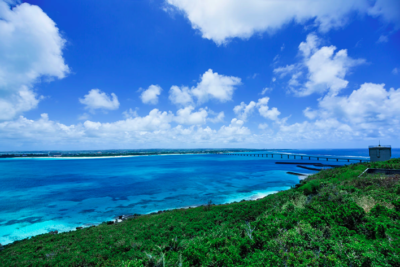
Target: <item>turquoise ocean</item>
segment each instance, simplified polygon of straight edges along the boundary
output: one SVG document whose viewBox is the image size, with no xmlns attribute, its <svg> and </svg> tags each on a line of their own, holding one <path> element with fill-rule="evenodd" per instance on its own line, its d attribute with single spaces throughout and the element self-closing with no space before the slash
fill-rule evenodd
<svg viewBox="0 0 400 267">
<path fill-rule="evenodd" d="M 4 245 L 14 241 L 55 230 L 62 231 L 70 231 L 80 226 L 84 227 L 111 220 L 120 215 L 143 214 L 170 209 L 203 205 L 210 201 L 217 204 L 260 198 L 272 193 L 288 189 L 299 182 L 299 176 L 287 174 L 288 171 L 311 174 L 315 172 L 292 165 L 275 164 L 278 161 L 311 163 L 309 162 L 343 165 L 348 161 L 315 161 L 281 158 L 277 155 L 273 158 L 204 154 L 202 155 L 169 155 L 122 157 L 118 158 L 89 158 L 75 159 L 53 158 L 34 158 L 0 159 L 0 243 Z M 338 156 L 353 159 L 369 159 L 367 149 L 338 149 L 334 150 L 286 150 L 281 153 L 296 154 Z M 400 157 L 400 149 L 392 149 L 392 157 Z"/>
</svg>

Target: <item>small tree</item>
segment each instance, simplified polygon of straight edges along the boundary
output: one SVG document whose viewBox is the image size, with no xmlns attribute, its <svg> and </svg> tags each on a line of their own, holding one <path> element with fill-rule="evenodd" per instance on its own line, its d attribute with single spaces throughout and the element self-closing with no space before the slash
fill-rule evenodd
<svg viewBox="0 0 400 267">
<path fill-rule="evenodd" d="M 207 211 L 211 210 L 212 202 L 210 199 L 207 204 L 204 206 L 204 210 Z"/>
</svg>

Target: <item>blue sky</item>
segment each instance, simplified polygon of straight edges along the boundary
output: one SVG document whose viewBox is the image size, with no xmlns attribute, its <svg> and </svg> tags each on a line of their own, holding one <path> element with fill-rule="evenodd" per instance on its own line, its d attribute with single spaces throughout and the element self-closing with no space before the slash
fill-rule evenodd
<svg viewBox="0 0 400 267">
<path fill-rule="evenodd" d="M 400 0 L 346 0 L 326 1 L 308 0 L 294 1 L 232 0 L 226 1 L 208 0 L 108 1 L 104 0 L 66 1 L 33 0 L 24 2 L 0 0 L 0 150 L 151 148 L 211 148 L 234 147 L 269 148 L 360 148 L 379 142 L 400 147 Z"/>
</svg>

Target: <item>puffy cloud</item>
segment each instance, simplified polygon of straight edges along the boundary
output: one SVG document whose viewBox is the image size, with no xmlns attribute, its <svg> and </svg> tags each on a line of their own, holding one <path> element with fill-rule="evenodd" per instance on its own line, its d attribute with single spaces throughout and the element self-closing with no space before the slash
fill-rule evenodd
<svg viewBox="0 0 400 267">
<path fill-rule="evenodd" d="M 123 132 L 141 132 L 163 130 L 170 129 L 171 126 L 170 123 L 173 119 L 173 114 L 166 112 L 162 112 L 157 109 L 153 109 L 147 116 L 143 117 L 130 117 L 124 120 L 117 121 L 112 123 L 104 123 L 88 121 L 85 121 L 84 125 L 87 131 L 92 131 L 91 134 L 99 136 L 105 135 L 110 136 L 116 136 L 120 135 L 119 131 Z"/>
<path fill-rule="evenodd" d="M 276 107 L 274 107 L 271 109 L 269 109 L 268 105 L 267 105 L 269 101 L 269 97 L 266 97 L 259 99 L 257 105 L 260 115 L 271 120 L 278 120 L 278 116 L 281 114 Z"/>
<path fill-rule="evenodd" d="M 39 120 L 29 120 L 22 116 L 15 120 L 7 121 L 0 123 L 0 135 L 4 142 L 8 140 L 13 140 L 13 145 L 18 146 L 19 144 L 39 142 L 41 145 L 53 143 L 53 144 L 61 140 L 69 140 L 66 142 L 76 141 L 84 135 L 82 127 L 73 125 L 68 126 L 49 120 L 48 114 L 43 113 Z"/>
<path fill-rule="evenodd" d="M 334 138 L 338 139 L 341 134 L 347 134 L 341 138 L 358 139 L 362 139 L 379 137 L 395 139 L 399 137 L 400 123 L 400 106 L 396 104 L 400 102 L 400 88 L 396 90 L 394 89 L 386 90 L 383 84 L 363 83 L 359 89 L 355 90 L 348 96 L 340 96 L 328 95 L 320 99 L 317 111 L 308 108 L 303 111 L 304 115 L 312 120 L 318 118 L 313 122 L 303 122 L 295 127 L 304 127 L 300 125 L 307 125 L 311 136 L 312 131 L 317 131 L 322 138 L 323 134 L 330 136 L 333 134 L 338 135 Z M 324 126 L 327 129 L 332 129 L 333 133 L 327 133 L 323 130 Z M 286 125 L 282 129 L 290 127 Z"/>
<path fill-rule="evenodd" d="M 233 93 L 237 86 L 241 84 L 241 79 L 237 77 L 221 75 L 209 69 L 202 75 L 201 80 L 195 87 L 193 86 L 190 90 L 188 87 L 184 87 L 172 86 L 169 93 L 169 98 L 172 103 L 185 106 L 193 103 L 193 97 L 196 97 L 198 104 L 202 104 L 211 100 L 216 100 L 220 102 L 226 102 L 232 99 Z"/>
<path fill-rule="evenodd" d="M 114 93 L 111 93 L 111 98 L 103 92 L 98 89 L 91 89 L 87 95 L 85 95 L 83 99 L 79 99 L 80 103 L 84 104 L 86 106 L 85 109 L 87 109 L 93 113 L 96 109 L 111 110 L 113 110 L 118 109 L 120 104 L 117 97 Z"/>
<path fill-rule="evenodd" d="M 233 120 L 232 118 L 230 125 L 228 126 L 223 126 L 219 129 L 218 133 L 221 137 L 225 137 L 226 139 L 227 140 L 223 143 L 230 142 L 238 142 L 243 141 L 243 136 L 246 136 L 251 134 L 250 130 L 246 127 L 243 126 L 244 122 L 235 118 Z"/>
<path fill-rule="evenodd" d="M 302 147 L 306 144 L 319 143 L 324 142 L 324 144 L 330 146 L 334 144 L 336 148 L 338 144 L 341 144 L 358 139 L 355 132 L 347 125 L 335 119 L 325 119 L 323 120 L 319 120 L 312 122 L 307 121 L 290 124 L 281 124 L 278 130 L 272 138 L 276 142 L 282 142 L 289 143 L 293 145 L 297 144 Z M 328 145 L 325 140 L 330 140 Z"/>
<path fill-rule="evenodd" d="M 245 121 L 246 121 L 248 117 L 254 110 L 256 108 L 258 109 L 259 113 L 262 117 L 267 118 L 271 120 L 278 120 L 278 116 L 281 114 L 276 107 L 275 107 L 271 109 L 268 107 L 269 97 L 263 97 L 265 98 L 260 98 L 257 103 L 253 101 L 252 101 L 247 105 L 243 102 L 242 101 L 240 105 L 235 106 L 233 110 L 237 115 L 240 120 Z"/>
<path fill-rule="evenodd" d="M 398 0 L 377 0 L 376 2 L 367 0 L 327 0 L 323 1 L 315 0 L 309 0 L 291 1 L 289 5 L 286 1 L 246 0 L 248 1 L 236 0 L 227 0 L 223 1 L 207 0 L 166 0 L 168 7 L 164 10 L 169 11 L 173 9 L 181 11 L 191 23 L 192 28 L 201 32 L 202 37 L 213 41 L 219 45 L 226 43 L 229 39 L 237 37 L 244 39 L 248 38 L 257 33 L 267 32 L 271 34 L 282 27 L 286 24 L 293 22 L 304 24 L 310 22 L 319 28 L 320 31 L 324 32 L 328 31 L 332 28 L 338 28 L 343 26 L 347 23 L 349 15 L 353 12 L 356 12 L 382 18 L 387 22 L 399 25 L 400 9 Z"/>
<path fill-rule="evenodd" d="M 398 68 L 394 68 L 392 71 L 392 74 L 397 75 L 399 73 L 399 69 Z"/>
<path fill-rule="evenodd" d="M 277 120 L 280 113 L 276 107 L 274 107 L 271 109 L 270 110 L 267 106 L 263 106 L 259 108 L 259 111 L 260 115 L 271 120 Z"/>
<path fill-rule="evenodd" d="M 148 104 L 152 104 L 154 105 L 158 103 L 158 97 L 161 93 L 162 89 L 160 86 L 156 85 L 151 85 L 144 91 L 143 91 L 140 97 L 143 103 Z"/>
<path fill-rule="evenodd" d="M 327 47 L 323 47 L 316 51 L 309 57 L 305 57 L 305 65 L 308 69 L 308 80 L 305 85 L 303 90 L 298 93 L 301 95 L 309 95 L 315 92 L 321 92 L 329 90 L 331 94 L 336 94 L 343 88 L 347 87 L 348 81 L 344 80 L 344 78 L 350 68 L 357 65 L 361 64 L 365 61 L 361 59 L 357 60 L 354 60 L 347 56 L 347 50 L 343 49 L 335 53 L 336 47 L 334 46 Z"/>
<path fill-rule="evenodd" d="M 65 45 L 65 41 L 60 34 L 56 25 L 39 7 L 25 3 L 16 6 L 11 9 L 8 3 L 15 4 L 8 1 L 0 0 L 0 70 L 1 116 L 3 120 L 10 119 L 23 112 L 35 108 L 41 99 L 32 90 L 33 84 L 39 82 L 42 77 L 48 79 L 57 78 L 61 79 L 70 71 L 64 61 L 62 51 Z"/>
<path fill-rule="evenodd" d="M 231 100 L 234 90 L 237 85 L 241 84 L 241 79 L 237 77 L 220 75 L 218 73 L 214 72 L 210 69 L 204 73 L 200 81 L 195 88 L 192 88 L 191 93 L 197 98 L 199 103 L 204 103 L 211 99 L 215 99 L 221 102 L 225 102 Z"/>
<path fill-rule="evenodd" d="M 37 99 L 36 94 L 29 89 L 29 88 L 25 86 L 21 86 L 20 90 L 13 94 L 7 95 L 7 94 L 2 98 L 0 98 L 0 120 L 8 120 L 13 118 L 21 112 L 28 111 L 36 107 L 39 102 L 39 99 Z"/>
<path fill-rule="evenodd" d="M 208 113 L 205 109 L 201 109 L 197 112 L 191 112 L 195 109 L 194 108 L 193 106 L 189 106 L 178 110 L 175 119 L 176 122 L 180 124 L 196 125 L 205 124 L 207 119 Z"/>
<path fill-rule="evenodd" d="M 349 96 L 327 96 L 320 100 L 319 105 L 322 117 L 340 117 L 353 125 L 357 125 L 361 127 L 370 125 L 371 129 L 379 124 L 384 124 L 389 125 L 394 123 L 398 124 L 400 120 L 400 106 L 395 103 L 400 103 L 400 88 L 396 90 L 392 88 L 388 91 L 384 89 L 384 84 L 364 83 L 358 90 L 354 90 Z"/>
<path fill-rule="evenodd" d="M 304 147 L 304 144 L 315 144 L 319 147 L 322 143 L 326 144 L 327 139 L 333 148 L 338 145 L 349 144 L 353 145 L 357 144 L 361 144 L 365 145 L 365 141 L 370 140 L 375 142 L 378 138 L 386 140 L 391 140 L 394 144 L 398 144 L 400 129 L 400 106 L 395 103 L 400 103 L 400 89 L 385 89 L 384 84 L 364 83 L 359 89 L 355 90 L 348 96 L 326 95 L 318 100 L 318 108 L 314 110 L 308 107 L 302 112 L 310 120 L 288 124 L 284 119 L 274 126 L 278 127 L 275 132 L 268 132 L 268 141 L 278 144 L 287 143 L 296 146 Z M 263 129 L 262 124 L 258 128 Z"/>
<path fill-rule="evenodd" d="M 69 149 L 86 147 L 91 149 L 108 147 L 113 148 L 130 146 L 150 148 L 162 145 L 172 147 L 201 145 L 219 147 L 223 144 L 242 142 L 250 142 L 252 137 L 249 129 L 243 126 L 243 121 L 234 118 L 229 125 L 223 125 L 219 130 L 193 125 L 186 128 L 179 124 L 174 128 L 171 123 L 193 124 L 204 123 L 205 117 L 205 109 L 194 113 L 192 109 L 184 109 L 175 116 L 169 112 L 163 112 L 153 108 L 147 116 L 129 117 L 123 120 L 105 123 L 87 120 L 83 123 L 69 126 L 49 120 L 48 114 L 42 114 L 39 120 L 29 120 L 22 116 L 15 120 L 0 123 L 0 143 L 5 147 L 15 148 L 20 145 L 28 148 L 65 148 Z"/>
<path fill-rule="evenodd" d="M 23 85 L 29 86 L 42 76 L 47 76 L 60 78 L 64 78 L 69 71 L 68 67 L 64 62 L 62 55 L 62 50 L 66 41 L 61 36 L 58 29 L 55 24 L 39 7 L 25 3 L 17 6 L 12 9 L 4 2 L 0 0 L 0 57 L 1 61 L 0 68 L 0 88 L 3 90 L 17 90 Z"/>
<path fill-rule="evenodd" d="M 273 124 L 268 125 L 264 123 L 259 124 L 258 128 L 262 130 L 260 134 L 252 134 L 249 128 L 245 127 L 243 120 L 236 118 L 232 119 L 229 125 L 223 125 L 218 129 L 213 129 L 208 126 L 200 127 L 209 119 L 208 115 L 207 108 L 196 111 L 192 106 L 180 109 L 175 115 L 170 112 L 164 112 L 154 109 L 146 116 L 140 117 L 134 110 L 128 110 L 126 119 L 107 123 L 87 120 L 83 123 L 69 126 L 49 120 L 47 114 L 43 114 L 39 120 L 29 120 L 23 117 L 13 121 L 0 122 L 0 140 L 2 147 L 23 145 L 24 147 L 37 148 L 69 148 L 73 147 L 104 148 L 112 144 L 112 148 L 129 146 L 150 148 L 162 146 L 177 147 L 181 146 L 226 147 L 238 146 L 257 147 L 264 146 L 285 147 L 299 147 L 326 144 L 326 139 L 330 141 L 328 146 L 335 147 L 341 144 L 365 144 L 365 140 L 375 140 L 379 138 L 387 140 L 399 140 L 400 124 L 400 107 L 400 89 L 385 89 L 383 84 L 366 83 L 347 96 L 327 95 L 319 100 L 318 108 L 313 110 L 309 108 L 303 111 L 309 120 L 288 124 L 286 118 L 279 120 L 279 111 L 274 108 L 268 108 L 269 98 L 265 97 L 258 100 L 253 108 L 258 110 L 264 117 L 274 120 Z"/>
<path fill-rule="evenodd" d="M 300 54 L 304 57 L 300 63 L 274 69 L 274 74 L 279 74 L 281 79 L 292 72 L 292 75 L 288 83 L 291 89 L 299 96 L 306 96 L 315 93 L 325 93 L 327 90 L 329 94 L 334 95 L 338 94 L 339 91 L 347 87 L 348 81 L 344 79 L 346 75 L 352 67 L 362 64 L 366 61 L 362 59 L 352 59 L 347 54 L 347 50 L 343 49 L 335 52 L 337 48 L 334 46 L 326 46 L 320 47 L 321 40 L 314 34 L 309 34 L 307 37 L 306 42 L 302 42 L 299 46 Z M 303 74 L 304 68 L 307 72 L 306 82 L 304 84 L 299 81 Z"/>
<path fill-rule="evenodd" d="M 243 102 L 241 102 L 241 104 L 234 107 L 233 111 L 237 114 L 240 120 L 245 121 L 246 121 L 248 116 L 253 112 L 255 107 L 256 107 L 256 103 L 253 101 L 252 101 L 247 105 Z"/>
<path fill-rule="evenodd" d="M 172 86 L 170 89 L 169 94 L 169 98 L 172 103 L 176 105 L 180 105 L 185 106 L 192 104 L 193 104 L 193 101 L 190 89 L 188 87 L 184 87 L 180 88 L 177 86 Z"/>
</svg>

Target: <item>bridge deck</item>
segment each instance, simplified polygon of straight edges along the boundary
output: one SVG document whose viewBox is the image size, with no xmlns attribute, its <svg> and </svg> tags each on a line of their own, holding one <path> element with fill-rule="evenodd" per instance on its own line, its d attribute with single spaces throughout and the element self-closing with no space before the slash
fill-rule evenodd
<svg viewBox="0 0 400 267">
<path fill-rule="evenodd" d="M 315 155 L 299 155 L 293 154 L 273 153 L 264 153 L 260 154 L 256 153 L 220 153 L 225 155 L 244 156 L 264 157 L 269 158 L 267 157 L 275 158 L 282 158 L 282 159 L 287 157 L 287 159 L 306 159 L 310 160 L 315 159 L 317 160 L 324 159 L 327 161 L 332 160 L 340 161 L 344 161 L 351 162 L 349 161 L 364 162 L 368 162 L 371 160 L 352 158 L 332 157 L 323 156 Z"/>
</svg>

